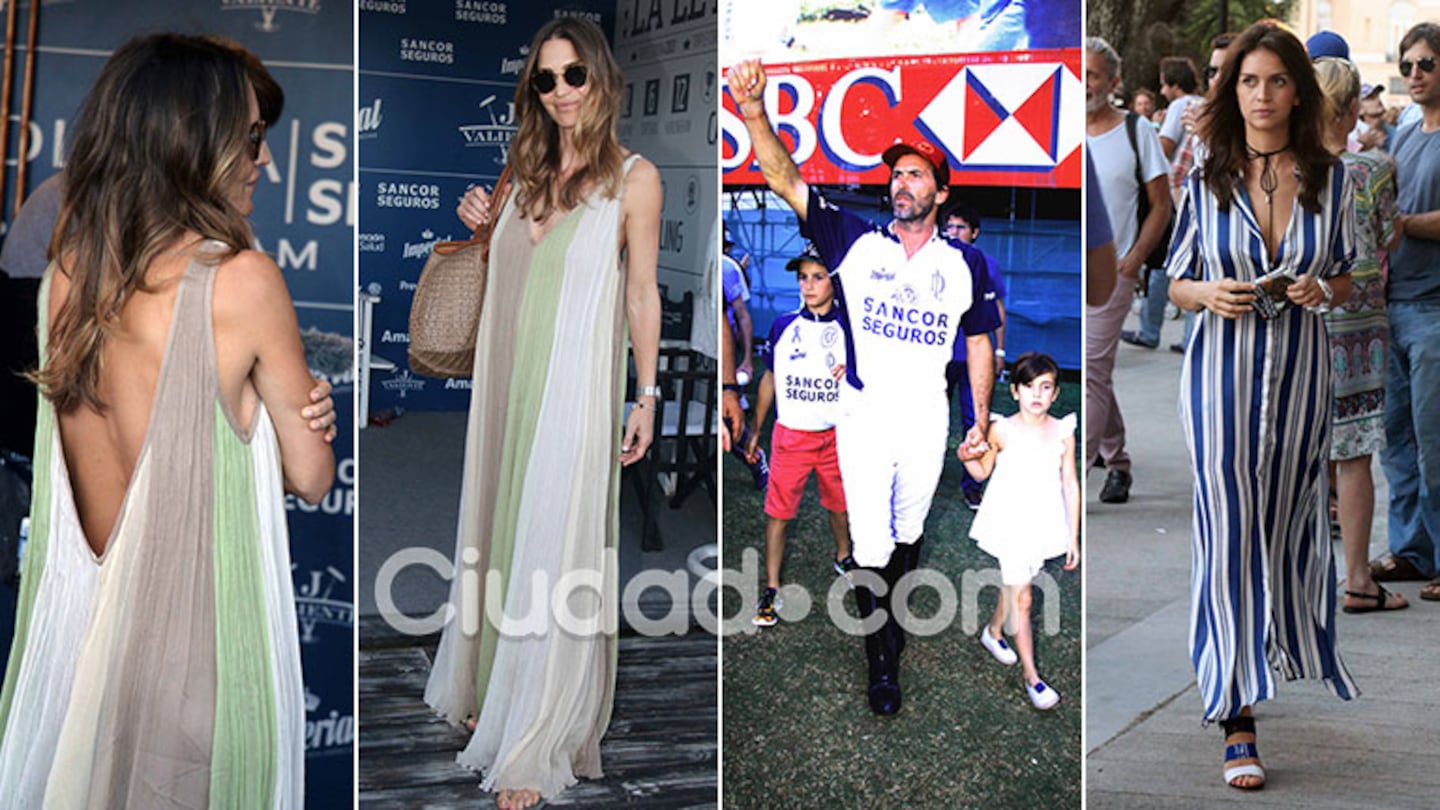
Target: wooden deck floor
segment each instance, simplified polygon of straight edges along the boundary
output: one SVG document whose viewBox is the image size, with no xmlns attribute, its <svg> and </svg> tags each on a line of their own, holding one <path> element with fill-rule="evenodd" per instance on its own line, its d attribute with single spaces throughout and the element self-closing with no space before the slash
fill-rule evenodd
<svg viewBox="0 0 1440 810">
<path fill-rule="evenodd" d="M 684 636 L 625 637 L 620 640 L 614 715 L 601 749 L 605 779 L 581 782 L 544 807 L 696 808 L 717 806 L 717 705 L 716 638 L 708 633 L 692 632 Z M 367 810 L 398 808 L 493 808 L 493 795 L 479 790 L 479 777 L 455 763 L 455 754 L 466 744 L 466 735 L 433 716 L 421 698 L 437 640 L 433 637 L 398 646 L 390 639 L 360 649 L 360 743 L 359 802 Z"/>
</svg>

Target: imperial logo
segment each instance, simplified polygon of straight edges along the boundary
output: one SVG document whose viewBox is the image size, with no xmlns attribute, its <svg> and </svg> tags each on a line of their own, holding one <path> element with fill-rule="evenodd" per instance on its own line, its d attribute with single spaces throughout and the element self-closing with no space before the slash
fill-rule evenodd
<svg viewBox="0 0 1440 810">
<path fill-rule="evenodd" d="M 403 247 L 402 258 L 406 259 L 417 258 L 422 259 L 429 256 L 436 242 L 452 240 L 452 236 L 438 237 L 429 229 L 424 229 L 421 234 L 422 241 L 415 243 L 406 242 Z"/>
<path fill-rule="evenodd" d="M 382 111 L 382 99 L 376 98 L 371 106 L 358 108 L 356 118 L 356 125 L 357 139 L 371 139 L 378 136 L 380 127 L 383 120 Z"/>
<path fill-rule="evenodd" d="M 519 51 L 521 55 L 516 58 L 501 57 L 499 75 L 519 75 L 528 56 L 529 47 L 526 45 L 521 47 Z"/>
<path fill-rule="evenodd" d="M 483 99 L 478 106 L 488 119 L 488 123 L 461 125 L 458 129 L 464 140 L 464 147 L 491 147 L 499 150 L 499 154 L 495 161 L 496 165 L 503 165 L 508 152 L 508 147 L 517 129 L 513 102 L 505 102 L 504 111 L 497 114 L 497 96 L 491 95 Z"/>
<path fill-rule="evenodd" d="M 274 32 L 280 28 L 276 21 L 277 11 L 298 12 L 314 15 L 321 11 L 321 0 L 221 0 L 221 11 L 259 11 L 262 19 L 254 25 L 263 32 Z"/>
<path fill-rule="evenodd" d="M 405 399 L 408 393 L 423 391 L 426 385 L 426 381 L 413 376 L 409 369 L 404 369 L 381 383 L 382 387 L 393 393 L 397 393 L 401 399 Z"/>
</svg>

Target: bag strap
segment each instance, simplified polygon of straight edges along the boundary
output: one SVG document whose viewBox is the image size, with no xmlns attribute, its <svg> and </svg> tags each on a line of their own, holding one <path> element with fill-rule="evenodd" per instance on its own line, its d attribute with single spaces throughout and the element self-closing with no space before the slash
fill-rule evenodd
<svg viewBox="0 0 1440 810">
<path fill-rule="evenodd" d="M 490 217 L 477 228 L 472 237 L 472 241 L 482 242 L 482 257 L 487 263 L 489 258 L 490 242 L 496 225 L 510 194 L 512 185 L 511 165 L 507 162 L 504 166 L 491 196 Z"/>
<path fill-rule="evenodd" d="M 1145 199 L 1148 207 L 1148 201 L 1145 197 L 1145 183 L 1142 177 L 1141 168 L 1141 158 L 1139 153 L 1136 129 L 1138 114 L 1133 112 L 1127 112 L 1125 123 L 1128 138 L 1135 160 L 1135 179 L 1141 198 Z"/>
</svg>

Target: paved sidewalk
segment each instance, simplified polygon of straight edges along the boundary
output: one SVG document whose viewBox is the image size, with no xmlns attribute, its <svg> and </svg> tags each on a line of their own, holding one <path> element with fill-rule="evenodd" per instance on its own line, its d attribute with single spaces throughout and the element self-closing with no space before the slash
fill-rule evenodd
<svg viewBox="0 0 1440 810">
<path fill-rule="evenodd" d="M 1418 600 L 1419 583 L 1398 584 L 1412 607 L 1398 612 L 1352 616 L 1336 611 L 1341 653 L 1362 694 L 1349 703 L 1335 699 L 1319 682 L 1279 682 L 1275 699 L 1257 706 L 1258 744 L 1270 783 L 1261 793 L 1245 794 L 1222 784 L 1222 736 L 1216 727 L 1200 727 L 1200 703 L 1188 657 L 1190 474 L 1177 409 L 1180 356 L 1164 348 L 1180 339 L 1184 321 L 1167 321 L 1159 350 L 1121 346 L 1115 377 L 1134 464 L 1135 482 L 1127 505 L 1101 504 L 1097 497 L 1105 472 L 1098 469 L 1087 478 L 1086 585 L 1086 791 L 1088 808 L 1212 807 L 1225 800 L 1270 807 L 1341 807 L 1440 808 L 1440 682 L 1433 667 L 1440 663 L 1440 604 Z M 1377 510 L 1371 556 L 1384 552 L 1386 490 L 1377 463 Z M 1344 569 L 1338 540 L 1333 544 L 1338 576 Z"/>
</svg>

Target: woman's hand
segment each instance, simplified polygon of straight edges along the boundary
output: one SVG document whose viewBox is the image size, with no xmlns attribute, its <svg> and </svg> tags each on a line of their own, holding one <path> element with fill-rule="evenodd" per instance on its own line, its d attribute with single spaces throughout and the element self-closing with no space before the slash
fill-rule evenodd
<svg viewBox="0 0 1440 810">
<path fill-rule="evenodd" d="M 464 225 L 472 232 L 478 230 L 490 217 L 490 195 L 481 185 L 470 187 L 461 198 L 456 210 L 457 215 Z"/>
<path fill-rule="evenodd" d="M 990 449 L 988 443 L 982 440 L 977 444 L 972 444 L 969 437 L 956 447 L 956 456 L 959 461 L 964 462 L 976 460 L 984 456 Z"/>
<path fill-rule="evenodd" d="M 621 453 L 619 457 L 622 466 L 628 466 L 638 461 L 644 457 L 653 440 L 653 433 L 656 403 L 654 397 L 640 397 L 627 418 L 621 446 Z"/>
<path fill-rule="evenodd" d="M 332 443 L 338 433 L 335 426 L 336 416 L 331 384 L 327 381 L 322 380 L 310 391 L 309 396 L 311 404 L 302 409 L 301 416 L 306 419 L 310 431 L 324 431 L 323 439 L 328 443 Z"/>
<path fill-rule="evenodd" d="M 1308 308 L 1318 307 L 1327 303 L 1327 297 L 1317 277 L 1311 274 L 1305 274 L 1287 288 L 1285 293 L 1288 299 L 1297 306 Z"/>
<path fill-rule="evenodd" d="M 1210 282 L 1196 282 L 1201 285 L 1199 298 L 1201 305 L 1222 317 L 1234 319 L 1252 311 L 1252 306 L 1257 292 L 1254 284 L 1226 278 Z"/>
</svg>

